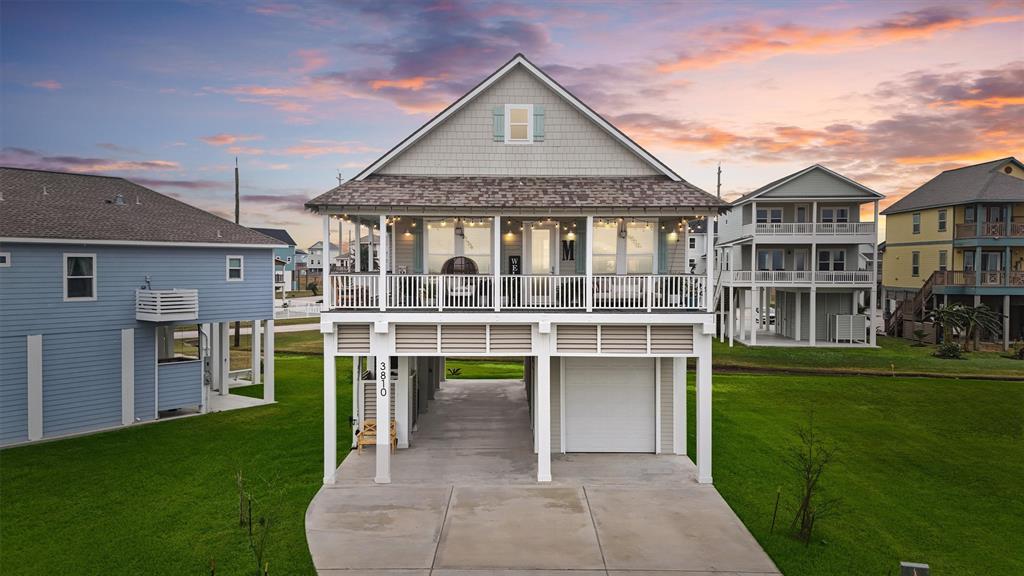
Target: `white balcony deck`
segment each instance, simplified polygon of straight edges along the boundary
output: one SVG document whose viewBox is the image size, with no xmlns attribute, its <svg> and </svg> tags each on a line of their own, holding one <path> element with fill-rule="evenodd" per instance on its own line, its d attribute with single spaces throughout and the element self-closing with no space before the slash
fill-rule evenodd
<svg viewBox="0 0 1024 576">
<path fill-rule="evenodd" d="M 823 287 L 864 286 L 870 287 L 872 283 L 872 274 L 870 270 L 866 271 L 762 271 L 735 270 L 722 272 L 722 281 L 723 285 L 744 286 L 751 286 L 752 282 L 759 286 L 795 286 L 808 287 L 812 285 Z"/>
<path fill-rule="evenodd" d="M 190 289 L 152 290 L 141 289 L 136 291 L 136 319 L 142 321 L 163 322 L 197 320 L 198 316 L 199 305 L 198 296 L 198 290 Z"/>
<path fill-rule="evenodd" d="M 495 275 L 381 274 L 369 273 L 331 275 L 328 302 L 329 309 L 426 310 L 471 310 L 512 311 L 535 310 L 562 311 L 703 311 L 707 308 L 706 276 L 702 275 L 541 275 Z"/>
<path fill-rule="evenodd" d="M 742 228 L 742 236 L 756 237 L 760 239 L 769 239 L 776 242 L 808 242 L 815 238 L 820 242 L 857 243 L 873 243 L 876 233 L 875 222 L 827 223 L 789 223 L 759 223 L 745 224 Z"/>
</svg>

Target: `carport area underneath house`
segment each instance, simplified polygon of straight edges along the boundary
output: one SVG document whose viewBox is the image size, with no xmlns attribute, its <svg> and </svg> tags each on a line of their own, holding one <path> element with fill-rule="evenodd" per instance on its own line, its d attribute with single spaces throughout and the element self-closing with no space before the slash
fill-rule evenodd
<svg viewBox="0 0 1024 576">
<path fill-rule="evenodd" d="M 688 574 L 778 574 L 778 570 L 712 485 L 698 485 L 696 468 L 687 456 L 643 454 L 552 454 L 552 483 L 538 485 L 528 398 L 524 382 L 511 380 L 445 381 L 428 413 L 421 415 L 412 445 L 392 456 L 392 484 L 374 484 L 375 460 L 372 447 L 361 455 L 353 451 L 337 470 L 336 483 L 322 488 L 311 503 L 306 516 L 307 541 L 319 574 L 419 574 L 492 570 L 572 570 L 576 573 L 608 574 L 614 572 L 673 571 Z"/>
</svg>

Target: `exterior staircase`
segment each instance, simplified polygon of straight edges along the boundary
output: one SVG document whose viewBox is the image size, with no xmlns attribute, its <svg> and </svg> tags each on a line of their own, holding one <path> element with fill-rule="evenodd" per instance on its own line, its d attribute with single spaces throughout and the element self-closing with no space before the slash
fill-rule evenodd
<svg viewBox="0 0 1024 576">
<path fill-rule="evenodd" d="M 933 295 L 933 288 L 936 282 L 936 278 L 944 272 L 934 271 L 914 296 L 911 298 L 900 301 L 885 322 L 885 331 L 886 335 L 909 337 L 903 333 L 904 320 L 925 321 L 928 303 Z"/>
</svg>

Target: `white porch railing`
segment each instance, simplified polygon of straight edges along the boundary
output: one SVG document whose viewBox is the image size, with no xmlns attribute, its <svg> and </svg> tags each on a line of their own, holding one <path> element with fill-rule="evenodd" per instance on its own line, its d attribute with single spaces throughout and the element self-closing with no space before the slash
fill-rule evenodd
<svg viewBox="0 0 1024 576">
<path fill-rule="evenodd" d="M 851 236 L 860 235 L 869 236 L 875 233 L 875 222 L 827 223 L 799 223 L 785 222 L 783 223 L 756 223 L 743 225 L 742 232 L 744 236 L 756 235 L 761 236 L 809 236 L 813 234 L 820 236 Z"/>
<path fill-rule="evenodd" d="M 871 284 L 871 271 L 761 271 L 735 270 L 723 272 L 723 281 L 733 284 L 750 284 L 753 279 L 757 284 L 768 285 L 808 285 L 814 283 L 818 285 L 844 285 Z"/>
<path fill-rule="evenodd" d="M 421 309 L 502 310 L 587 310 L 588 281 L 586 275 L 477 275 L 396 274 L 385 276 L 385 309 L 404 310 Z M 592 308 L 603 310 L 638 310 L 671 309 L 702 310 L 705 306 L 706 275 L 597 275 L 592 277 Z M 328 301 L 330 309 L 380 309 L 378 291 L 381 275 L 372 273 L 331 275 Z"/>
<path fill-rule="evenodd" d="M 154 290 L 138 289 L 136 293 L 136 320 L 159 322 L 194 320 L 198 319 L 198 290 L 190 289 Z"/>
</svg>

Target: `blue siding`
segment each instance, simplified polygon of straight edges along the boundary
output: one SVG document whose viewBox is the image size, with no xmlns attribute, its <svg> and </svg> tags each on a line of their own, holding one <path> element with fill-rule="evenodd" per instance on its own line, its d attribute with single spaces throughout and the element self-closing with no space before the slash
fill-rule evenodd
<svg viewBox="0 0 1024 576">
<path fill-rule="evenodd" d="M 273 276 L 272 249 L 244 249 L 57 245 L 3 244 L 3 250 L 12 252 L 12 267 L 0 268 L 0 337 L 94 329 L 98 326 L 111 329 L 136 327 L 135 312 L 135 290 L 143 285 L 149 275 L 153 289 L 199 289 L 199 322 L 213 322 L 271 318 L 273 311 L 272 288 Z M 62 256 L 64 252 L 96 253 L 97 301 L 63 302 Z M 228 254 L 244 256 L 244 282 L 226 281 L 226 258 Z"/>
<path fill-rule="evenodd" d="M 160 411 L 198 405 L 202 403 L 202 361 L 191 361 L 189 362 L 175 362 L 158 364 L 158 381 L 159 407 Z"/>
<path fill-rule="evenodd" d="M 27 437 L 27 341 L 25 337 L 0 338 L 0 445 L 26 441 Z"/>
<path fill-rule="evenodd" d="M 45 335 L 43 339 L 43 433 L 44 437 L 119 425 L 121 421 L 121 378 L 120 329 Z"/>
<path fill-rule="evenodd" d="M 134 387 L 134 396 L 135 400 L 134 415 L 137 421 L 148 421 L 156 418 L 155 402 L 156 370 L 155 327 L 146 326 L 135 329 L 135 341 L 134 360 L 135 364 Z"/>
</svg>

